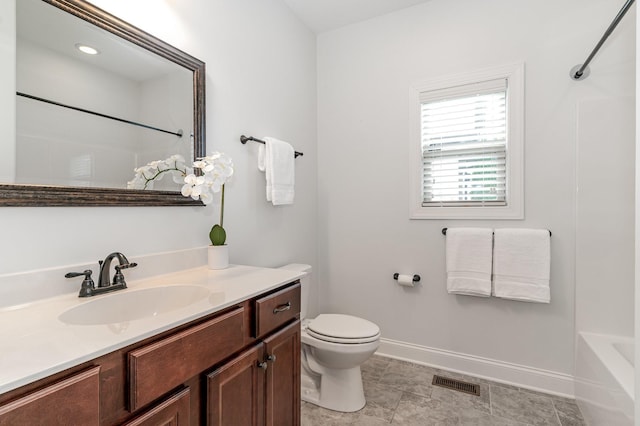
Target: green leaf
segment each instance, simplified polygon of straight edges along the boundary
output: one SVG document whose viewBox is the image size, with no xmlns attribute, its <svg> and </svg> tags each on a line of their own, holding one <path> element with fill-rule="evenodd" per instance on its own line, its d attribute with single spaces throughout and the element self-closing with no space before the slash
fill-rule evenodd
<svg viewBox="0 0 640 426">
<path fill-rule="evenodd" d="M 216 246 L 223 245 L 225 244 L 226 238 L 226 233 L 223 227 L 217 224 L 212 227 L 212 228 L 209 235 L 212 245 Z"/>
</svg>

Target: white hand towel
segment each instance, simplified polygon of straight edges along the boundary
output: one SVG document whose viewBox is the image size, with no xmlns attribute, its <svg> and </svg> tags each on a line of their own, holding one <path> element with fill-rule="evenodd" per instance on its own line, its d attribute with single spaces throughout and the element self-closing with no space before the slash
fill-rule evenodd
<svg viewBox="0 0 640 426">
<path fill-rule="evenodd" d="M 264 137 L 265 145 L 259 146 L 258 169 L 265 172 L 266 182 L 266 195 L 267 201 L 271 201 L 273 205 L 278 205 L 293 204 L 295 192 L 294 190 L 295 174 L 295 152 L 293 148 L 289 143 L 270 137 Z"/>
<path fill-rule="evenodd" d="M 258 157 L 258 169 L 265 173 L 266 185 L 266 197 L 267 201 L 271 201 L 272 188 L 271 179 L 271 174 L 267 173 L 266 160 L 266 144 L 260 144 L 259 148 Z"/>
<path fill-rule="evenodd" d="M 491 293 L 492 245 L 492 228 L 448 228 L 446 232 L 446 257 L 447 279 L 447 291 L 452 294 L 469 295 L 474 296 L 489 297 Z"/>
<path fill-rule="evenodd" d="M 550 235 L 548 230 L 536 229 L 496 229 L 494 237 L 493 280 L 493 295 L 502 298 L 531 302 L 550 303 Z"/>
</svg>

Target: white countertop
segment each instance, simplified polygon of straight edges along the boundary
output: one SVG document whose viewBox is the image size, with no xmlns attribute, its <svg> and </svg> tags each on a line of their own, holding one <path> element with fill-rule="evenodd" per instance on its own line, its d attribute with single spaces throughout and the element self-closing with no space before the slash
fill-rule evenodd
<svg viewBox="0 0 640 426">
<path fill-rule="evenodd" d="M 14 307 L 0 309 L 0 394 L 95 358 L 222 309 L 302 277 L 304 273 L 290 270 L 231 265 L 228 269 L 214 271 L 201 267 L 135 281 L 127 282 L 128 288 L 108 294 L 86 298 L 78 298 L 77 293 L 54 297 Z M 59 315 L 72 307 L 114 294 L 146 288 L 183 284 L 206 287 L 210 292 L 209 297 L 183 308 L 143 319 L 106 325 L 70 325 L 59 321 Z M 78 283 L 79 290 L 81 278 Z"/>
</svg>

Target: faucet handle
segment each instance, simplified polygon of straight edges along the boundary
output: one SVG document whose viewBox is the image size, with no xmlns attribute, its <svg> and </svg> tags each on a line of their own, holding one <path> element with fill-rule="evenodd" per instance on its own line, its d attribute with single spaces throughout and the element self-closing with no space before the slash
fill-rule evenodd
<svg viewBox="0 0 640 426">
<path fill-rule="evenodd" d="M 71 278 L 80 276 L 84 276 L 79 294 L 79 297 L 87 297 L 92 295 L 95 288 L 94 282 L 91 277 L 92 273 L 92 270 L 86 270 L 82 272 L 70 272 L 65 275 L 66 278 Z"/>
<path fill-rule="evenodd" d="M 82 272 L 70 272 L 66 274 L 65 273 L 65 278 L 71 278 L 85 275 L 85 279 L 90 279 L 90 278 L 92 274 L 92 270 L 86 270 Z"/>
<path fill-rule="evenodd" d="M 137 266 L 137 263 L 133 262 L 134 263 L 127 263 L 120 265 L 116 265 L 115 268 L 116 272 L 113 278 L 113 282 L 112 285 L 121 285 L 125 287 L 126 289 L 126 285 L 125 281 L 124 276 L 121 271 L 124 269 L 132 268 Z"/>
<path fill-rule="evenodd" d="M 116 266 L 115 269 L 118 270 L 124 269 L 131 268 L 138 266 L 138 264 L 134 262 L 130 263 L 128 263 L 121 265 Z"/>
</svg>

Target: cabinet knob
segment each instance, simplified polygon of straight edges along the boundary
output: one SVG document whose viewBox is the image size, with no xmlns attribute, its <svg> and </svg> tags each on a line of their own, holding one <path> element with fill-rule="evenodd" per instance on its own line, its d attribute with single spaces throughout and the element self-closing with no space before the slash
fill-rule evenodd
<svg viewBox="0 0 640 426">
<path fill-rule="evenodd" d="M 266 361 L 268 361 L 275 362 L 276 360 L 276 355 L 272 354 L 268 354 L 266 357 Z"/>
<path fill-rule="evenodd" d="M 259 362 L 258 361 L 257 366 L 260 368 L 264 370 L 266 370 L 268 366 L 267 362 Z"/>
</svg>

